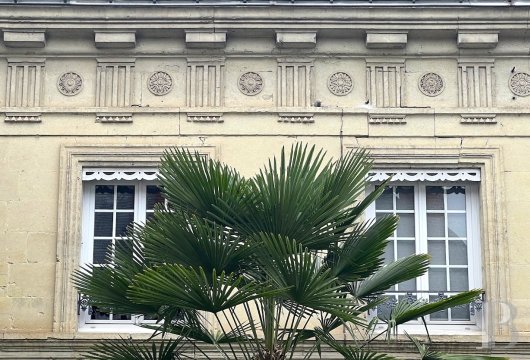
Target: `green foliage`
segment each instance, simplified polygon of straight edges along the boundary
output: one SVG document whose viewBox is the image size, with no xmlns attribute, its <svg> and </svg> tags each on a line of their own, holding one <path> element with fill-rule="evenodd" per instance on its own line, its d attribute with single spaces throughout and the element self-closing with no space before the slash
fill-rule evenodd
<svg viewBox="0 0 530 360">
<path fill-rule="evenodd" d="M 159 323 L 142 325 L 162 336 L 178 336 L 176 341 L 143 345 L 126 341 L 101 343 L 90 355 L 92 359 L 172 359 L 179 355 L 178 343 L 183 339 L 200 352 L 200 343 L 212 344 L 225 359 L 274 360 L 291 358 L 300 341 L 312 339 L 314 346 L 309 352 L 319 351 L 321 343 L 329 345 L 346 359 L 365 360 L 389 360 L 393 357 L 365 350 L 359 344 L 369 342 L 375 320 L 368 324 L 362 313 L 385 301 L 384 291 L 399 283 L 422 275 L 428 270 L 428 255 L 413 255 L 383 267 L 384 252 L 389 238 L 396 229 L 398 217 L 390 216 L 366 222 L 361 219 L 363 212 L 384 190 L 385 184 L 366 195 L 366 179 L 373 164 L 365 150 L 354 151 L 335 161 L 327 160 L 324 151 L 296 143 L 289 151 L 283 149 L 278 158 L 272 158 L 253 178 L 246 178 L 219 161 L 177 148 L 167 151 L 161 160 L 159 180 L 167 205 L 155 207 L 154 217 L 143 226 L 135 225 L 105 265 L 83 267 L 74 276 L 74 282 L 80 292 L 89 295 L 92 304 L 116 312 L 155 315 Z M 472 291 L 431 304 L 398 304 L 388 321 L 388 333 L 399 324 L 453 306 L 470 302 L 479 292 Z M 367 336 L 353 345 L 340 344 L 329 335 L 330 331 L 344 325 L 353 336 L 364 332 Z"/>
</svg>

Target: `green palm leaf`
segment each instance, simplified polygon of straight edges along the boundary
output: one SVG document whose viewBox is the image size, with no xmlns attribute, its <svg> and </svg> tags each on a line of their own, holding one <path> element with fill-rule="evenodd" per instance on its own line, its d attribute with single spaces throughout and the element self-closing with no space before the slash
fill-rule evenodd
<svg viewBox="0 0 530 360">
<path fill-rule="evenodd" d="M 157 343 L 153 342 L 149 345 L 136 343 L 129 339 L 123 339 L 119 340 L 106 340 L 94 346 L 86 356 L 87 359 L 98 360 L 173 360 L 178 359 L 178 352 L 180 348 L 180 339 L 161 341 L 163 342 Z"/>
<path fill-rule="evenodd" d="M 396 358 L 385 354 L 381 354 L 370 351 L 365 350 L 356 346 L 346 345 L 340 343 L 336 340 L 328 333 L 321 330 L 317 330 L 316 335 L 318 339 L 332 348 L 344 357 L 345 360 L 395 360 Z"/>
<path fill-rule="evenodd" d="M 134 301 L 142 304 L 151 305 L 163 304 L 169 306 L 206 311 L 215 313 L 261 297 L 270 296 L 276 293 L 266 284 L 246 282 L 244 278 L 233 273 L 227 274 L 223 271 L 218 275 L 215 269 L 209 275 L 201 268 L 197 269 L 177 264 L 166 264 L 151 268 L 136 276 L 129 289 L 128 296 Z"/>
</svg>

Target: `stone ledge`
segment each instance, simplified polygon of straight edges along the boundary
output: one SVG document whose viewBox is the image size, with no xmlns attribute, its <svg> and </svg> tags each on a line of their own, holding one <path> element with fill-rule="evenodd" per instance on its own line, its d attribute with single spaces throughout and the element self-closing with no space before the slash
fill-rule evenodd
<svg viewBox="0 0 530 360">
<path fill-rule="evenodd" d="M 226 47 L 226 31 L 207 32 L 205 31 L 186 31 L 186 35 L 185 40 L 187 49 L 188 48 L 218 49 Z"/>
<path fill-rule="evenodd" d="M 408 36 L 407 32 L 388 32 L 370 31 L 366 31 L 366 47 L 374 49 L 402 49 L 406 47 L 408 39 Z"/>
<path fill-rule="evenodd" d="M 115 31 L 95 30 L 95 46 L 98 48 L 116 48 L 120 49 L 133 48 L 136 46 L 136 35 L 135 31 Z"/>
<path fill-rule="evenodd" d="M 96 122 L 103 123 L 132 123 L 133 121 L 132 113 L 97 113 L 96 116 Z"/>
<path fill-rule="evenodd" d="M 316 47 L 316 37 L 317 33 L 314 31 L 276 31 L 276 46 L 279 48 L 292 48 L 297 49 L 312 48 Z"/>
<path fill-rule="evenodd" d="M 20 123 L 38 123 L 42 122 L 41 113 L 5 113 L 5 122 Z"/>
<path fill-rule="evenodd" d="M 3 30 L 3 39 L 5 47 L 22 48 L 42 48 L 46 46 L 45 31 L 43 30 Z"/>
<path fill-rule="evenodd" d="M 457 44 L 458 48 L 465 49 L 488 49 L 495 48 L 498 43 L 498 33 L 494 32 L 481 32 L 463 31 L 459 31 L 457 38 Z"/>
</svg>

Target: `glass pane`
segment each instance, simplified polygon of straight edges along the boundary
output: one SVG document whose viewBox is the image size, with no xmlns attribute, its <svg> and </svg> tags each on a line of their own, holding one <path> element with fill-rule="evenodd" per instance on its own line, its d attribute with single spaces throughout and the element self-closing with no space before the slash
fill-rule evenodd
<svg viewBox="0 0 530 360">
<path fill-rule="evenodd" d="M 109 320 L 110 318 L 110 313 L 103 311 L 96 306 L 93 306 L 92 309 L 91 319 L 94 320 Z"/>
<path fill-rule="evenodd" d="M 447 190 L 447 208 L 450 210 L 466 210 L 466 203 L 465 188 L 460 186 L 453 186 Z"/>
<path fill-rule="evenodd" d="M 146 221 L 148 221 L 154 218 L 154 213 L 152 212 L 146 212 Z"/>
<path fill-rule="evenodd" d="M 384 256 L 385 261 L 383 262 L 386 264 L 388 264 L 394 261 L 394 248 L 393 241 L 390 241 L 387 245 Z"/>
<path fill-rule="evenodd" d="M 448 214 L 448 237 L 466 237 L 467 233 L 466 228 L 466 214 Z"/>
<path fill-rule="evenodd" d="M 413 240 L 400 240 L 398 241 L 397 242 L 397 255 L 398 259 L 401 258 L 411 255 L 415 253 L 415 241 Z"/>
<path fill-rule="evenodd" d="M 411 279 L 409 280 L 408 280 L 399 284 L 398 287 L 399 291 L 411 291 L 416 290 L 416 281 L 415 279 Z"/>
<path fill-rule="evenodd" d="M 469 290 L 468 279 L 468 269 L 466 268 L 455 268 L 457 269 L 452 268 L 454 269 L 449 269 L 450 275 L 450 285 L 451 291 L 464 291 Z"/>
<path fill-rule="evenodd" d="M 117 186 L 117 209 L 134 209 L 135 191 L 134 186 Z"/>
<path fill-rule="evenodd" d="M 112 237 L 113 218 L 113 214 L 110 212 L 101 213 L 96 211 L 94 221 L 94 236 L 99 237 Z"/>
<path fill-rule="evenodd" d="M 376 210 L 393 210 L 393 188 L 391 187 L 386 187 L 386 188 L 381 195 L 376 201 Z"/>
<path fill-rule="evenodd" d="M 431 256 L 432 257 L 431 264 L 434 265 L 446 265 L 446 256 L 445 241 L 443 240 L 429 240 L 428 243 L 428 252 Z"/>
<path fill-rule="evenodd" d="M 449 248 L 449 265 L 468 265 L 467 250 L 467 241 L 463 240 L 450 240 L 448 244 Z"/>
<path fill-rule="evenodd" d="M 430 320 L 438 320 L 436 321 L 444 320 L 448 320 L 448 310 L 443 310 L 445 311 L 441 311 L 431 314 L 430 316 Z M 430 295 L 432 296 L 429 296 L 429 302 L 435 302 L 440 300 L 438 296 L 434 295 Z"/>
<path fill-rule="evenodd" d="M 134 213 L 132 212 L 119 212 L 117 213 L 116 214 L 116 236 L 118 237 L 127 235 L 126 234 L 128 225 L 132 223 L 134 220 Z"/>
<path fill-rule="evenodd" d="M 131 320 L 131 314 L 113 314 L 113 320 Z"/>
<path fill-rule="evenodd" d="M 444 194 L 443 187 L 439 186 L 426 186 L 426 204 L 427 210 L 444 210 Z"/>
<path fill-rule="evenodd" d="M 463 321 L 470 320 L 470 309 L 468 304 L 464 305 L 463 305 L 455 307 L 451 309 L 451 314 L 452 320 L 456 320 Z"/>
<path fill-rule="evenodd" d="M 427 233 L 428 237 L 445 237 L 445 221 L 444 214 L 427 214 Z"/>
<path fill-rule="evenodd" d="M 114 193 L 114 186 L 102 185 L 96 185 L 95 190 L 95 209 L 113 209 Z"/>
<path fill-rule="evenodd" d="M 396 209 L 401 210 L 414 210 L 414 187 L 410 186 L 397 186 L 396 189 Z"/>
<path fill-rule="evenodd" d="M 164 199 L 158 186 L 150 185 L 151 186 L 146 186 L 146 208 L 149 210 L 153 209 L 155 204 L 162 204 L 164 203 Z"/>
<path fill-rule="evenodd" d="M 430 268 L 429 271 L 429 291 L 438 292 L 447 290 L 447 286 L 446 269 L 444 268 Z"/>
<path fill-rule="evenodd" d="M 112 240 L 94 240 L 93 249 L 93 263 L 96 264 L 103 264 L 107 262 L 105 259 L 107 254 L 111 252 Z"/>
<path fill-rule="evenodd" d="M 414 214 L 399 214 L 399 221 L 397 229 L 397 236 L 400 237 L 414 237 L 415 235 L 415 227 Z"/>
</svg>

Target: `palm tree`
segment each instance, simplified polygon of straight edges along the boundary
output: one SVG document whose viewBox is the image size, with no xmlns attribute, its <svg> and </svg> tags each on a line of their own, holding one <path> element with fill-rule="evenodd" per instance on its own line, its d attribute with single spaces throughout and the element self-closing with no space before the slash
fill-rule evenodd
<svg viewBox="0 0 530 360">
<path fill-rule="evenodd" d="M 307 358 L 325 342 L 347 359 L 380 358 L 365 348 L 374 323 L 366 320 L 364 314 L 385 301 L 384 291 L 396 284 L 418 277 L 428 271 L 429 255 L 411 255 L 383 267 L 387 238 L 393 234 L 399 219 L 395 216 L 388 216 L 372 221 L 362 221 L 363 211 L 384 191 L 385 183 L 365 197 L 367 176 L 373 164 L 365 150 L 352 152 L 335 161 L 326 160 L 325 152 L 297 143 L 288 152 L 283 148 L 279 158 L 274 158 L 253 178 L 246 178 L 222 163 L 182 149 L 173 149 L 166 152 L 161 160 L 159 180 L 167 204 L 155 209 L 154 217 L 143 226 L 135 225 L 130 231 L 128 246 L 119 245 L 106 266 L 85 266 L 75 274 L 74 280 L 79 292 L 89 295 L 92 305 L 123 313 L 146 314 L 159 320 L 156 324 L 142 324 L 163 336 L 174 334 L 197 352 L 202 352 L 201 358 L 210 358 L 201 343 L 214 348 L 226 359 L 265 360 L 291 359 L 301 341 L 312 339 Z M 469 303 L 481 293 L 474 289 L 433 303 L 400 303 L 385 322 L 389 325 L 383 333 L 388 335 L 400 324 L 451 307 Z M 157 352 L 167 354 L 168 346 L 173 346 L 172 356 L 177 359 L 183 350 L 176 344 L 165 344 L 163 349 L 136 348 L 132 343 L 106 343 L 91 354 L 93 359 L 156 359 Z M 342 325 L 359 341 L 345 348 L 328 334 Z"/>
</svg>

